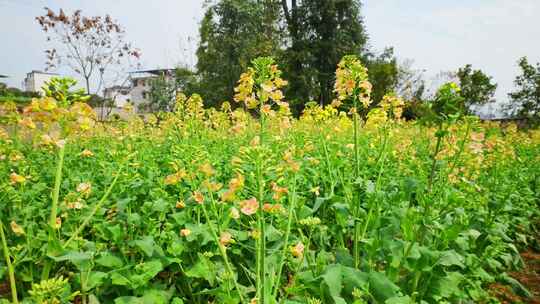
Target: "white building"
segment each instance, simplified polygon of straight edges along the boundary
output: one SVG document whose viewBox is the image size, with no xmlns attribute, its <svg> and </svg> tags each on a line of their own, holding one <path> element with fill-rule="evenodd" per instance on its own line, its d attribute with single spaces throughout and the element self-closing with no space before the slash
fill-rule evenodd
<svg viewBox="0 0 540 304">
<path fill-rule="evenodd" d="M 145 113 L 148 108 L 148 104 L 150 103 L 149 94 L 151 87 L 152 80 L 163 75 L 166 80 L 173 80 L 174 69 L 156 69 L 154 70 L 146 70 L 131 72 L 129 75 L 129 86 L 113 86 L 104 90 L 104 97 L 112 102 L 113 104 L 103 109 L 96 109 L 97 111 L 112 114 L 119 114 L 124 106 L 129 102 L 137 113 Z M 103 117 L 108 115 L 100 115 Z"/>
<path fill-rule="evenodd" d="M 51 73 L 34 70 L 28 73 L 23 83 L 24 90 L 30 92 L 35 92 L 44 95 L 44 92 L 42 88 L 45 84 L 49 80 L 54 77 L 58 77 L 59 75 L 55 73 Z"/>
<path fill-rule="evenodd" d="M 115 106 L 120 108 L 125 106 L 131 100 L 131 96 L 130 92 L 131 88 L 127 86 L 115 86 L 107 88 L 104 91 L 104 98 L 108 100 L 114 101 Z"/>
</svg>

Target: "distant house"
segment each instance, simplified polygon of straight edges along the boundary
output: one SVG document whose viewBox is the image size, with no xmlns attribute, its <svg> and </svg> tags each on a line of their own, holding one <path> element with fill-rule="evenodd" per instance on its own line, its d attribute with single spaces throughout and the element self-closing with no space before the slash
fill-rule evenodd
<svg viewBox="0 0 540 304">
<path fill-rule="evenodd" d="M 174 69 L 156 69 L 152 70 L 144 70 L 132 72 L 130 73 L 131 85 L 131 101 L 135 108 L 142 112 L 151 101 L 150 100 L 149 93 L 151 88 L 151 84 L 154 79 L 158 77 L 165 77 L 166 80 L 171 80 L 174 75 Z"/>
<path fill-rule="evenodd" d="M 30 92 L 35 92 L 44 95 L 44 91 L 42 89 L 46 82 L 50 80 L 51 78 L 60 76 L 58 75 L 60 74 L 52 73 L 45 72 L 34 70 L 27 74 L 27 75 L 23 82 L 23 87 L 25 91 Z"/>
<path fill-rule="evenodd" d="M 151 102 L 149 96 L 152 80 L 163 75 L 167 79 L 172 79 L 174 75 L 174 69 L 155 69 L 151 70 L 143 70 L 131 72 L 129 73 L 128 84 L 127 86 L 114 86 L 104 89 L 104 98 L 112 102 L 107 108 L 101 109 L 95 109 L 99 112 L 113 114 L 119 114 L 121 108 L 123 108 L 129 101 L 133 106 L 134 110 L 138 113 L 142 114 L 146 112 L 148 108 L 147 105 Z M 106 115 L 102 115 L 103 119 Z"/>
<path fill-rule="evenodd" d="M 114 103 L 116 107 L 124 107 L 131 99 L 131 95 L 130 93 L 131 87 L 125 86 L 117 86 L 119 85 L 111 87 L 105 89 L 104 92 L 104 98 L 108 100 L 114 101 Z"/>
</svg>

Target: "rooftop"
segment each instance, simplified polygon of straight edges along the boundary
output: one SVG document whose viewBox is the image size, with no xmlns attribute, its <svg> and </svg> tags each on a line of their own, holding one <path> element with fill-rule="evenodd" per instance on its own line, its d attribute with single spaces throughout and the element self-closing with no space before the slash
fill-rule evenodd
<svg viewBox="0 0 540 304">
<path fill-rule="evenodd" d="M 28 74 L 36 73 L 34 74 L 39 74 L 54 75 L 59 75 L 58 73 L 46 72 L 38 70 L 33 70 L 29 73 Z"/>
</svg>

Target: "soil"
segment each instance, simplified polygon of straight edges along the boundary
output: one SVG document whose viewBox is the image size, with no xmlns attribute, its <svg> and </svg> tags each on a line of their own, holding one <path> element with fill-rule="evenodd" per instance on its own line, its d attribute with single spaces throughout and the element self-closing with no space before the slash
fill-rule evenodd
<svg viewBox="0 0 540 304">
<path fill-rule="evenodd" d="M 531 250 L 521 253 L 525 266 L 522 270 L 508 273 L 528 289 L 532 296 L 531 298 L 527 298 L 521 297 L 515 294 L 510 287 L 499 283 L 492 284 L 490 287 L 491 292 L 503 303 L 517 303 L 540 304 L 540 253 Z"/>
</svg>

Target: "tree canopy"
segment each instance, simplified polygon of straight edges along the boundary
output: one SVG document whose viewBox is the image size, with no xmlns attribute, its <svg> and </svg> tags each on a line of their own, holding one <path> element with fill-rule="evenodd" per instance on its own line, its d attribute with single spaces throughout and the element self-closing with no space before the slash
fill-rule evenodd
<svg viewBox="0 0 540 304">
<path fill-rule="evenodd" d="M 511 104 L 510 106 L 513 114 L 516 114 L 521 117 L 538 122 L 540 121 L 540 62 L 535 65 L 530 64 L 527 58 L 525 56 L 519 60 L 519 66 L 522 74 L 517 76 L 514 82 L 516 86 L 516 91 L 509 93 Z"/>
</svg>

